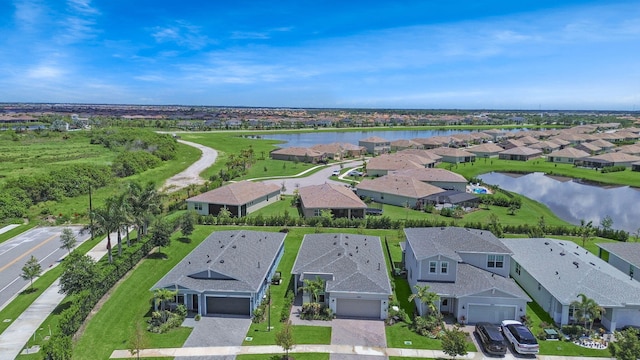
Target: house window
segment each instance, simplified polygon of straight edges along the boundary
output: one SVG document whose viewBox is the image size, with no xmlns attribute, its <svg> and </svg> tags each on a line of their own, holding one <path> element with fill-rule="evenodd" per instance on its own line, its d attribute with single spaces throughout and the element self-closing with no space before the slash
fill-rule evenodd
<svg viewBox="0 0 640 360">
<path fill-rule="evenodd" d="M 634 269 L 633 265 L 630 265 L 629 271 L 629 275 L 633 280 L 634 274 Z"/>
<path fill-rule="evenodd" d="M 488 255 L 487 267 L 490 268 L 503 268 L 504 264 L 504 255 Z"/>
<path fill-rule="evenodd" d="M 539 291 L 540 289 L 541 291 L 541 285 L 539 282 L 537 287 Z"/>
<path fill-rule="evenodd" d="M 437 263 L 436 261 L 432 261 L 430 262 L 429 263 L 429 273 L 434 274 L 437 272 Z"/>
<path fill-rule="evenodd" d="M 201 203 L 194 203 L 194 209 L 199 211 L 203 210 L 203 204 Z"/>
<path fill-rule="evenodd" d="M 521 265 L 518 263 L 516 263 L 515 268 L 515 272 L 519 275 L 521 275 Z"/>
<path fill-rule="evenodd" d="M 441 262 L 441 274 L 447 274 L 448 270 L 448 262 Z"/>
<path fill-rule="evenodd" d="M 319 217 L 317 216 L 321 216 L 322 209 L 314 209 L 314 216 Z"/>
</svg>

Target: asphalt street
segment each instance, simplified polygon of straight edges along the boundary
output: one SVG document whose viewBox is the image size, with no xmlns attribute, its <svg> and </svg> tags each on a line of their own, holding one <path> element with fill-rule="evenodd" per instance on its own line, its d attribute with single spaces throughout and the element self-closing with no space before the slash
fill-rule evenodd
<svg viewBox="0 0 640 360">
<path fill-rule="evenodd" d="M 328 183 L 345 186 L 345 183 L 329 179 L 331 177 L 333 170 L 341 170 L 340 165 L 330 165 L 308 176 L 290 177 L 266 180 L 262 180 L 262 182 L 276 184 L 280 186 L 284 183 L 286 189 L 285 194 L 290 195 L 294 193 L 294 190 L 311 185 L 317 185 L 325 183 Z M 344 163 L 342 171 L 346 173 L 346 170 L 359 169 L 362 167 L 362 160 L 355 161 Z"/>
<path fill-rule="evenodd" d="M 29 286 L 29 281 L 22 279 L 21 275 L 23 267 L 32 255 L 36 257 L 42 267 L 43 272 L 52 267 L 57 263 L 67 254 L 67 250 L 61 249 L 60 236 L 64 227 L 37 227 L 19 235 L 7 241 L 0 244 L 0 308 L 4 307 L 4 305 L 16 295 Z M 78 240 L 78 245 L 89 238 L 90 234 L 86 233 L 82 235 L 79 234 L 81 227 L 75 226 L 71 226 Z"/>
</svg>

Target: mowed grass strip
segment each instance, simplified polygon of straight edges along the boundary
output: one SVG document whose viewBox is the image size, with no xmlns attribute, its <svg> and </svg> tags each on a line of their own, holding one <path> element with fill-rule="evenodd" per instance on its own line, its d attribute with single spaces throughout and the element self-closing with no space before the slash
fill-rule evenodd
<svg viewBox="0 0 640 360">
<path fill-rule="evenodd" d="M 107 359 L 115 349 L 126 349 L 129 340 L 134 332 L 137 323 L 142 323 L 146 330 L 146 320 L 150 317 L 152 295 L 150 288 L 163 276 L 208 236 L 214 227 L 202 227 L 198 226 L 191 237 L 192 241 L 187 243 L 176 240 L 181 236 L 178 232 L 172 238 L 171 246 L 162 248 L 162 253 L 168 255 L 166 259 L 156 256 L 151 256 L 141 261 L 138 266 L 130 273 L 129 277 L 115 288 L 100 310 L 90 321 L 76 343 L 74 350 L 74 359 Z M 191 332 L 191 328 L 177 328 L 165 334 L 156 334 L 145 332 L 148 342 L 147 348 L 181 347 Z"/>
<path fill-rule="evenodd" d="M 247 354 L 237 355 L 236 358 L 238 360 L 283 360 L 285 352 L 284 351 L 280 354 Z M 330 354 L 326 353 L 299 353 L 289 352 L 289 356 L 298 360 L 327 360 L 330 358 Z"/>
</svg>

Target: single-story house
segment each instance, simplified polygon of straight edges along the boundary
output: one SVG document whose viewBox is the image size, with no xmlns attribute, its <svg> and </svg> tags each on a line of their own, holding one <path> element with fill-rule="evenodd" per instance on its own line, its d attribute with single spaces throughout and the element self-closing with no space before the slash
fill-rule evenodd
<svg viewBox="0 0 640 360">
<path fill-rule="evenodd" d="M 534 144 L 528 145 L 528 147 L 534 149 L 538 149 L 542 151 L 546 154 L 556 150 L 560 149 L 560 145 L 554 142 L 544 140 Z"/>
<path fill-rule="evenodd" d="M 390 281 L 380 238 L 376 236 L 365 235 L 329 233 L 325 234 L 305 234 L 292 270 L 294 277 L 295 293 L 305 286 L 304 280 L 314 281 L 319 277 L 325 281 L 325 287 L 319 295 L 320 302 L 326 304 L 338 317 L 347 317 L 381 319 L 387 319 L 389 298 L 392 293 Z M 303 303 L 310 302 L 310 297 L 307 292 L 303 292 Z"/>
<path fill-rule="evenodd" d="M 490 139 L 495 142 L 500 140 L 505 136 L 506 132 L 502 130 L 498 129 L 491 129 L 489 130 L 485 130 L 481 132 L 491 137 L 490 138 Z"/>
<path fill-rule="evenodd" d="M 627 145 L 624 145 L 616 148 L 615 151 L 632 155 L 640 156 L 640 145 L 638 144 L 631 144 Z"/>
<path fill-rule="evenodd" d="M 638 162 L 632 163 L 632 171 L 640 171 L 640 161 Z"/>
<path fill-rule="evenodd" d="M 385 154 L 371 158 L 367 163 L 367 174 L 370 176 L 380 176 L 388 174 L 388 172 L 397 170 L 408 169 L 422 169 L 428 167 L 433 167 L 435 162 L 431 159 L 412 154 L 398 153 L 391 154 Z"/>
<path fill-rule="evenodd" d="M 338 160 L 341 160 L 345 158 L 350 158 L 363 156 L 366 152 L 366 149 L 363 147 L 348 143 L 331 143 L 329 144 L 318 144 L 311 147 L 312 149 L 325 154 L 326 158 Z"/>
<path fill-rule="evenodd" d="M 499 153 L 499 158 L 505 160 L 527 161 L 533 159 L 540 157 L 542 155 L 542 151 L 538 149 L 534 149 L 524 146 L 518 147 L 505 150 Z"/>
<path fill-rule="evenodd" d="M 498 144 L 503 148 L 507 150 L 513 148 L 522 147 L 526 145 L 522 142 L 518 140 L 512 139 L 506 139 L 502 141 Z"/>
<path fill-rule="evenodd" d="M 599 257 L 613 266 L 631 278 L 640 281 L 640 243 L 620 242 L 616 242 L 612 243 L 600 243 L 596 244 L 599 248 Z"/>
<path fill-rule="evenodd" d="M 285 233 L 241 230 L 217 231 L 212 233 L 154 285 L 151 290 L 163 288 L 178 291 L 176 303 L 185 305 L 187 309 L 203 316 L 212 315 L 233 315 L 252 316 L 254 311 L 262 301 L 273 276 L 284 253 Z"/>
<path fill-rule="evenodd" d="M 419 200 L 430 195 L 445 191 L 444 189 L 422 182 L 412 177 L 396 175 L 386 175 L 375 179 L 365 179 L 356 186 L 358 196 L 371 198 L 374 202 L 398 206 L 415 208 Z"/>
<path fill-rule="evenodd" d="M 296 161 L 304 162 L 309 163 L 316 163 L 320 162 L 325 161 L 326 157 L 325 153 L 313 149 L 301 147 L 289 147 L 275 150 L 270 153 L 271 158 L 275 160 Z"/>
<path fill-rule="evenodd" d="M 437 164 L 441 162 L 442 157 L 436 154 L 429 150 L 423 149 L 404 149 L 406 150 L 401 150 L 396 153 L 399 154 L 410 154 L 417 155 L 424 158 L 430 159 L 434 161 L 434 166 Z M 429 166 L 427 167 L 431 167 L 433 166 Z"/>
<path fill-rule="evenodd" d="M 447 190 L 443 192 L 430 195 L 424 198 L 420 199 L 420 202 L 424 204 L 440 205 L 444 205 L 459 206 L 465 208 L 478 208 L 481 199 L 477 196 L 473 194 L 459 191 L 455 190 Z"/>
<path fill-rule="evenodd" d="M 430 150 L 434 153 L 442 157 L 442 162 L 452 163 L 456 164 L 459 163 L 474 162 L 476 158 L 476 155 L 467 151 L 461 149 L 441 147 Z"/>
<path fill-rule="evenodd" d="M 367 149 L 367 153 L 375 155 L 383 154 L 391 152 L 391 146 L 390 141 L 376 136 L 372 136 L 374 137 L 370 137 L 360 140 L 359 141 L 359 145 L 364 147 Z"/>
<path fill-rule="evenodd" d="M 527 146 L 540 142 L 540 140 L 533 137 L 529 135 L 527 135 L 516 139 L 521 142 L 526 146 Z"/>
<path fill-rule="evenodd" d="M 582 150 L 590 154 L 590 155 L 594 155 L 600 153 L 603 149 L 598 146 L 597 146 L 592 142 L 584 142 L 575 146 L 576 149 Z"/>
<path fill-rule="evenodd" d="M 447 146 L 453 142 L 452 138 L 448 136 L 435 136 L 427 138 L 415 138 L 410 140 L 421 144 L 423 149 L 432 149 Z"/>
<path fill-rule="evenodd" d="M 427 183 L 446 190 L 456 190 L 460 192 L 465 192 L 467 182 L 465 178 L 461 175 L 445 169 L 435 168 L 422 168 L 418 169 L 411 169 L 394 171 L 390 174 L 411 177 L 423 182 Z"/>
<path fill-rule="evenodd" d="M 619 152 L 613 153 L 607 153 L 599 155 L 584 158 L 580 160 L 579 165 L 581 166 L 593 168 L 602 168 L 610 166 L 622 166 L 631 167 L 633 163 L 640 161 L 640 156 L 636 156 L 623 153 Z"/>
<path fill-rule="evenodd" d="M 560 150 L 554 151 L 547 155 L 547 161 L 557 163 L 574 164 L 576 160 L 588 157 L 590 154 L 584 151 L 577 149 L 573 147 L 567 147 Z"/>
<path fill-rule="evenodd" d="M 512 253 L 510 269 L 510 274 L 518 283 L 552 318 L 558 325 L 565 325 L 575 321 L 572 302 L 580 300 L 579 295 L 583 294 L 605 309 L 600 323 L 608 330 L 618 329 L 627 325 L 640 326 L 640 282 L 634 280 L 602 259 L 570 241 L 545 238 L 533 238 L 511 239 L 500 239 Z"/>
<path fill-rule="evenodd" d="M 251 213 L 278 200 L 280 193 L 280 187 L 275 184 L 270 184 L 258 182 L 240 181 L 241 182 L 231 183 L 187 199 L 186 201 L 188 210 L 194 210 L 201 215 L 218 215 L 221 209 L 226 208 L 233 216 L 242 217 Z"/>
<path fill-rule="evenodd" d="M 412 140 L 402 139 L 398 139 L 400 140 L 391 141 L 390 143 L 391 147 L 391 151 L 395 151 L 407 149 L 418 149 L 422 148 L 422 144 L 420 144 Z"/>
<path fill-rule="evenodd" d="M 414 293 L 416 285 L 429 286 L 429 290 L 437 294 L 439 298 L 437 308 L 444 314 L 451 314 L 460 322 L 472 324 L 485 321 L 496 324 L 506 319 L 517 320 L 526 313 L 526 306 L 530 299 L 526 294 L 509 276 L 510 251 L 490 231 L 451 227 L 435 227 L 433 228 L 408 228 L 404 230 L 406 237 L 403 256 L 409 284 Z M 426 308 L 417 298 L 416 302 L 420 314 L 424 314 Z"/>
<path fill-rule="evenodd" d="M 335 218 L 364 218 L 367 205 L 351 190 L 345 186 L 325 183 L 320 185 L 313 185 L 300 188 L 298 193 L 300 198 L 300 206 L 304 217 L 309 217 L 320 216 L 323 210 L 330 210 Z"/>
<path fill-rule="evenodd" d="M 603 151 L 607 152 L 613 150 L 616 146 L 612 143 L 603 139 L 598 139 L 593 141 L 589 142 L 589 144 L 594 145 L 598 147 Z"/>
<path fill-rule="evenodd" d="M 571 142 L 565 140 L 560 138 L 550 138 L 549 141 L 557 144 L 560 145 L 560 149 L 563 149 L 571 145 Z"/>
<path fill-rule="evenodd" d="M 476 155 L 477 158 L 497 158 L 499 153 L 505 149 L 493 143 L 486 143 L 479 145 L 468 148 L 465 150 Z"/>
</svg>

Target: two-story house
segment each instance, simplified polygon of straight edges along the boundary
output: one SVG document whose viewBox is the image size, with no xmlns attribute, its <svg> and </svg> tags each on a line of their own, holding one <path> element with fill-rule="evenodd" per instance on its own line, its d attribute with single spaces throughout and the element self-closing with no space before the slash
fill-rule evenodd
<svg viewBox="0 0 640 360">
<path fill-rule="evenodd" d="M 405 228 L 406 241 L 404 248 L 404 260 L 408 280 L 413 292 L 417 291 L 414 285 L 427 286 L 440 297 L 437 306 L 442 314 L 452 314 L 459 322 L 472 324 L 483 321 L 498 323 L 506 319 L 519 319 L 525 314 L 527 302 L 531 301 L 524 291 L 509 277 L 510 251 L 489 231 L 452 227 L 435 228 Z M 419 312 L 423 314 L 426 308 L 420 301 L 416 300 Z"/>
</svg>

